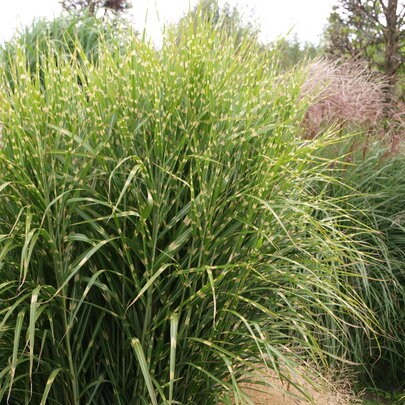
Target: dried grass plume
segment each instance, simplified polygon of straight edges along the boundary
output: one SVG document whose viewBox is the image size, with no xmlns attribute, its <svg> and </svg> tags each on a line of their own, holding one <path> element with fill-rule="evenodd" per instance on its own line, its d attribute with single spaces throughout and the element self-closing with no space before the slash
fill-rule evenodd
<svg viewBox="0 0 405 405">
<path fill-rule="evenodd" d="M 375 126 L 383 118 L 386 107 L 384 89 L 386 84 L 382 76 L 369 70 L 361 61 L 351 61 L 343 62 L 320 58 L 309 65 L 303 89 L 303 96 L 310 98 L 311 102 L 305 120 L 306 129 L 309 136 L 315 136 L 324 125 L 330 125 L 334 123 L 341 125 L 368 128 Z"/>
</svg>

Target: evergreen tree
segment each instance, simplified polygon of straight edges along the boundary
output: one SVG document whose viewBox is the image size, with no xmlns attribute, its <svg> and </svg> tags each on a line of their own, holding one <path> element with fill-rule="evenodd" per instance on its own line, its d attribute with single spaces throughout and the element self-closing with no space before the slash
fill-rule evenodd
<svg viewBox="0 0 405 405">
<path fill-rule="evenodd" d="M 389 88 L 392 92 L 398 80 L 405 72 L 405 19 L 405 5 L 396 0 L 339 0 L 329 18 L 329 22 L 326 32 L 327 51 L 332 55 L 338 57 L 360 57 L 368 61 L 370 67 L 378 69 L 386 75 L 389 84 Z"/>
<path fill-rule="evenodd" d="M 90 15 L 94 15 L 99 9 L 111 10 L 118 13 L 122 12 L 130 8 L 131 6 L 128 0 L 61 0 L 61 4 L 64 9 L 69 11 L 78 12 L 82 12 L 87 11 Z"/>
</svg>

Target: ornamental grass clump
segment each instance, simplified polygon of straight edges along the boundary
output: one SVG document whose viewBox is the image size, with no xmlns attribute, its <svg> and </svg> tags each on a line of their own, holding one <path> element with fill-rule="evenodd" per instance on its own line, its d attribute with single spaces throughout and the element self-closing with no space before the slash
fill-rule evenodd
<svg viewBox="0 0 405 405">
<path fill-rule="evenodd" d="M 388 106 L 386 102 L 386 95 L 384 91 L 386 84 L 381 75 L 371 71 L 363 62 L 354 60 L 343 62 L 321 58 L 308 65 L 306 78 L 303 87 L 303 95 L 312 99 L 305 118 L 306 128 L 309 136 L 313 136 L 332 124 L 337 123 L 341 126 L 358 129 L 368 129 L 375 128 L 384 117 Z"/>
<path fill-rule="evenodd" d="M 349 336 L 351 325 L 371 331 L 375 321 L 353 288 L 342 284 L 343 274 L 352 273 L 352 263 L 366 260 L 353 239 L 363 228 L 351 231 L 340 225 L 347 214 L 343 209 L 333 211 L 335 203 L 314 187 L 321 181 L 331 181 L 324 173 L 330 161 L 316 158 L 316 152 L 335 138 L 331 133 L 313 140 L 302 140 L 298 126 L 306 108 L 300 97 L 300 75 L 277 79 L 269 61 L 249 39 L 240 42 L 200 18 L 199 23 L 184 22 L 179 31 L 168 33 L 160 52 L 127 31 L 127 40 L 99 43 L 97 63 L 91 63 L 77 41 L 77 52 L 68 56 L 49 46 L 40 68 L 32 72 L 23 50 L 18 50 L 11 66 L 12 82 L 2 70 L 0 89 L 0 121 L 3 125 L 0 172 L 0 402 L 14 404 L 176 404 L 253 403 L 240 387 L 240 382 L 267 384 L 266 369 L 287 381 L 302 357 L 326 367 L 334 346 L 351 350 Z"/>
<path fill-rule="evenodd" d="M 76 46 L 79 42 L 81 51 L 85 54 L 88 61 L 97 62 L 98 46 L 101 37 L 105 41 L 109 41 L 115 33 L 112 27 L 113 24 L 122 27 L 123 23 L 117 18 L 111 21 L 107 21 L 102 22 L 96 18 L 88 15 L 78 16 L 69 15 L 59 17 L 51 21 L 44 19 L 37 19 L 29 26 L 17 32 L 11 40 L 4 43 L 0 48 L 0 56 L 3 65 L 2 69 L 6 72 L 7 78 L 12 84 L 15 77 L 14 72 L 12 72 L 18 52 L 24 53 L 24 61 L 27 65 L 28 71 L 33 74 L 38 73 L 42 79 L 43 68 L 42 64 L 46 64 L 46 56 L 52 48 L 56 52 L 65 54 L 65 57 L 69 57 L 69 55 L 76 54 L 77 48 Z"/>
<path fill-rule="evenodd" d="M 405 156 L 401 154 L 387 155 L 385 144 L 381 141 L 372 143 L 366 156 L 361 153 L 355 153 L 352 157 L 353 164 L 333 175 L 339 180 L 327 186 L 329 196 L 337 201 L 341 208 L 351 212 L 352 221 L 345 226 L 355 228 L 358 221 L 366 223 L 373 232 L 360 234 L 358 238 L 370 260 L 366 264 L 358 262 L 356 273 L 363 273 L 365 277 L 357 277 L 348 282 L 354 286 L 362 298 L 378 317 L 381 327 L 379 340 L 369 339 L 362 329 L 351 329 L 353 351 L 350 358 L 355 362 L 369 365 L 359 370 L 358 377 L 364 385 L 372 383 L 382 388 L 391 390 L 404 389 L 405 373 L 405 360 L 403 354 L 405 350 L 405 182 Z"/>
</svg>

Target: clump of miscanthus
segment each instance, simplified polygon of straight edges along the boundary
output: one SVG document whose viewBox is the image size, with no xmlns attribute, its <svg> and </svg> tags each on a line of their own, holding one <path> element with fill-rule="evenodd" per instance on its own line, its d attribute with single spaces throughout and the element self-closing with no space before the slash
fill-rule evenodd
<svg viewBox="0 0 405 405">
<path fill-rule="evenodd" d="M 350 327 L 365 328 L 372 336 L 375 319 L 344 276 L 353 277 L 353 264 L 366 260 L 353 238 L 363 230 L 360 223 L 354 231 L 345 228 L 344 219 L 350 215 L 323 192 L 314 191 L 316 183 L 331 181 L 324 171 L 330 162 L 316 158 L 317 150 L 334 141 L 331 133 L 309 141 L 298 136 L 306 105 L 300 97 L 302 76 L 278 78 L 266 56 L 250 38 L 237 42 L 227 30 L 213 26 L 211 20 L 197 16 L 197 21 L 186 20 L 174 31 L 168 32 L 160 52 L 130 32 L 110 42 L 99 40 L 97 61 L 88 59 L 78 40 L 74 54 L 67 55 L 49 44 L 32 72 L 26 53 L 17 48 L 15 59 L 0 67 L 0 121 L 3 125 L 3 146 L 0 152 L 0 403 L 80 405 L 198 404 L 231 403 L 252 404 L 252 400 L 240 389 L 241 377 L 245 382 L 269 384 L 260 370 L 273 370 L 280 379 L 287 380 L 302 357 L 309 357 L 316 364 L 328 365 L 330 358 L 341 358 L 351 350 Z M 297 385 L 299 396 L 308 395 Z"/>
<path fill-rule="evenodd" d="M 329 125 L 336 123 L 341 126 L 369 129 L 376 126 L 383 117 L 387 107 L 385 92 L 386 84 L 381 75 L 371 71 L 362 61 L 333 61 L 326 58 L 322 58 L 312 62 L 307 69 L 307 73 L 303 87 L 303 95 L 311 99 L 305 119 L 307 134 L 313 136 Z"/>
</svg>

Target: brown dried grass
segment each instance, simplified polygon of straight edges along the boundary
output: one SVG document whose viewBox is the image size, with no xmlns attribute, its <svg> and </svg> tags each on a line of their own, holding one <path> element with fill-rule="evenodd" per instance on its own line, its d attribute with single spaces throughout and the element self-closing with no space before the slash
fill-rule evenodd
<svg viewBox="0 0 405 405">
<path fill-rule="evenodd" d="M 389 120 L 387 121 L 388 125 L 387 126 L 386 137 L 389 142 L 390 148 L 389 153 L 403 153 L 405 149 L 405 105 L 402 101 L 397 101 L 391 110 Z"/>
<path fill-rule="evenodd" d="M 374 126 L 384 117 L 386 106 L 384 89 L 387 85 L 382 76 L 370 71 L 362 61 L 349 61 L 342 63 L 323 58 L 314 61 L 309 66 L 303 88 L 303 97 L 309 97 L 311 101 L 305 118 L 305 122 L 308 133 L 314 135 L 319 132 L 324 125 L 328 125 L 332 123 L 367 128 Z"/>
<path fill-rule="evenodd" d="M 308 67 L 305 81 L 303 87 L 302 96 L 309 98 L 309 107 L 304 119 L 304 137 L 311 138 L 322 132 L 323 128 L 335 125 L 341 129 L 347 128 L 351 130 L 363 132 L 367 135 L 365 141 L 360 145 L 353 145 L 353 149 L 360 146 L 364 150 L 368 149 L 370 140 L 377 139 L 385 141 L 386 154 L 403 153 L 405 145 L 405 104 L 399 100 L 391 98 L 390 102 L 387 102 L 387 82 L 382 74 L 371 71 L 362 60 L 351 60 L 344 62 L 322 58 L 312 62 Z"/>
<path fill-rule="evenodd" d="M 266 385 L 241 383 L 240 386 L 241 390 L 248 395 L 255 405 L 307 405 L 311 404 L 316 405 L 352 405 L 360 402 L 353 392 L 351 387 L 354 378 L 343 371 L 333 373 L 325 373 L 314 381 L 307 377 L 313 374 L 304 367 L 299 370 L 295 376 L 290 376 L 293 384 L 280 380 L 274 371 L 266 372 Z M 292 385 L 298 385 L 313 400 L 311 401 L 303 398 L 303 394 Z"/>
</svg>

